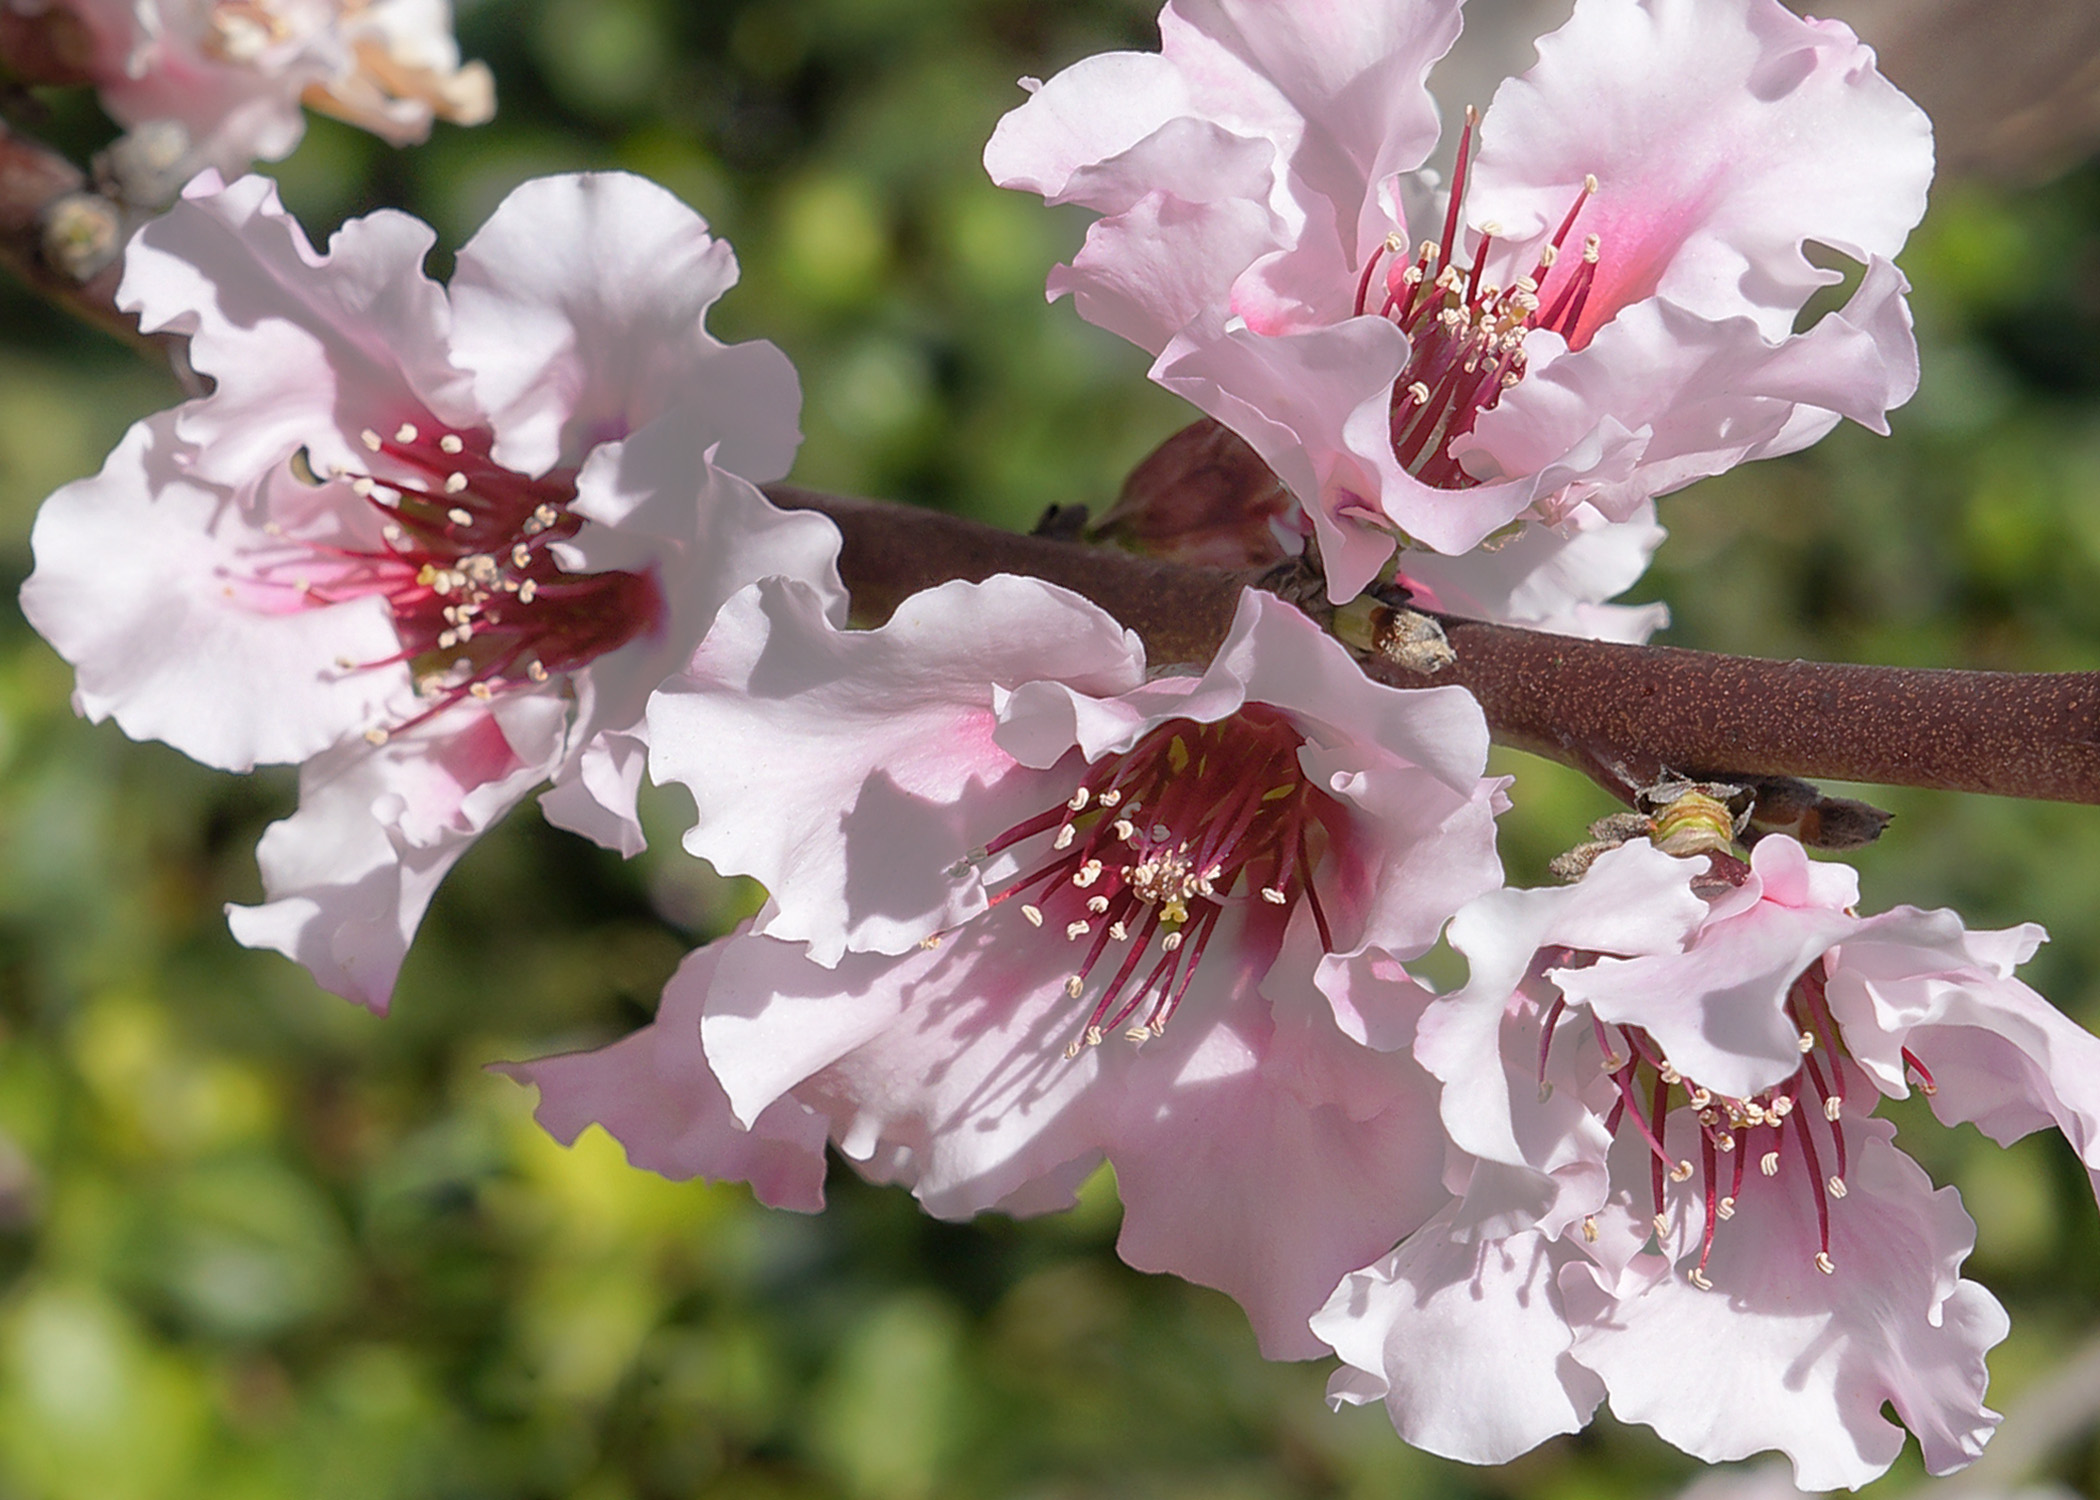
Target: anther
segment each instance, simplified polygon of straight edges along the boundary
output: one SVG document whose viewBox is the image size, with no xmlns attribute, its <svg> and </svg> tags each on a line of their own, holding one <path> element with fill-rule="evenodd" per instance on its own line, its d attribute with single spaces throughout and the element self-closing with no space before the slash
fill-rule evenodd
<svg viewBox="0 0 2100 1500">
<path fill-rule="evenodd" d="M 1065 805 L 1068 810 L 1076 813 L 1084 810 L 1090 799 L 1090 792 L 1088 788 L 1082 785 L 1075 792 Z"/>
<path fill-rule="evenodd" d="M 1104 896 L 1095 896 L 1087 901 L 1087 910 L 1094 915 L 1099 915 L 1105 913 L 1110 903 L 1108 898 Z"/>
<path fill-rule="evenodd" d="M 1053 841 L 1053 849 L 1059 851 L 1069 848 L 1076 839 L 1076 830 L 1073 825 L 1068 823 L 1061 826 Z"/>
<path fill-rule="evenodd" d="M 1652 1217 L 1651 1226 L 1655 1235 L 1659 1241 L 1667 1237 L 1669 1228 L 1666 1216 L 1660 1212 Z"/>
<path fill-rule="evenodd" d="M 1771 1151 L 1764 1154 L 1760 1161 L 1760 1172 L 1767 1177 L 1777 1176 L 1780 1164 L 1780 1154 L 1776 1151 Z"/>
<path fill-rule="evenodd" d="M 461 472 L 455 472 L 447 476 L 443 487 L 446 494 L 458 494 L 464 492 L 468 486 L 467 476 Z"/>
<path fill-rule="evenodd" d="M 371 452 L 379 452 L 383 445 L 383 440 L 377 432 L 371 429 L 365 429 L 360 434 L 360 442 Z"/>
<path fill-rule="evenodd" d="M 1068 940 L 1075 940 L 1087 934 L 1091 931 L 1090 923 L 1084 920 L 1075 920 L 1067 925 L 1066 932 Z"/>
<path fill-rule="evenodd" d="M 462 507 L 454 507 L 447 511 L 447 518 L 456 526 L 465 527 L 471 525 L 474 518 L 471 512 Z"/>
<path fill-rule="evenodd" d="M 1819 1251 L 1815 1257 L 1815 1264 L 1820 1271 L 1827 1275 L 1834 1274 L 1835 1267 L 1832 1259 L 1827 1252 Z"/>
<path fill-rule="evenodd" d="M 1797 1039 L 1797 1046 L 1800 1052 L 1804 1054 L 1810 1053 L 1814 1050 L 1815 1040 L 1813 1033 L 1804 1030 Z"/>
<path fill-rule="evenodd" d="M 1823 1112 L 1827 1120 L 1834 1123 L 1838 1121 L 1842 1110 L 1843 1098 L 1839 1095 L 1832 1095 L 1824 1101 Z"/>
<path fill-rule="evenodd" d="M 1162 951 L 1171 953 L 1179 949 L 1183 945 L 1184 933 L 1178 929 L 1166 934 L 1162 940 Z"/>
<path fill-rule="evenodd" d="M 1693 1172 L 1693 1164 L 1687 1159 L 1682 1159 L 1670 1169 L 1668 1175 L 1671 1181 L 1678 1183 L 1682 1183 L 1690 1179 Z"/>
<path fill-rule="evenodd" d="M 1715 1209 L 1716 1219 L 1723 1221 L 1731 1220 L 1735 1211 L 1735 1200 L 1733 1196 L 1723 1196 L 1716 1202 Z"/>
<path fill-rule="evenodd" d="M 1599 1231 L 1597 1221 L 1594 1215 L 1588 1215 L 1582 1220 L 1582 1232 L 1586 1242 L 1594 1244 L 1599 1240 Z"/>
<path fill-rule="evenodd" d="M 463 441 L 457 434 L 445 434 L 439 440 L 438 445 L 441 451 L 448 455 L 456 455 L 462 452 L 464 447 Z"/>
<path fill-rule="evenodd" d="M 409 423 L 403 423 L 397 430 L 394 436 L 396 442 L 404 444 L 411 444 L 417 441 L 418 431 L 414 425 Z"/>
<path fill-rule="evenodd" d="M 1043 924 L 1044 918 L 1040 908 L 1032 904 L 1023 904 L 1020 909 L 1023 916 L 1032 926 L 1040 928 Z"/>
<path fill-rule="evenodd" d="M 1123 1034 L 1126 1039 L 1134 1044 L 1141 1044 L 1150 1039 L 1154 1034 L 1144 1023 L 1131 1025 Z"/>
<path fill-rule="evenodd" d="M 548 681 L 550 675 L 547 669 L 537 658 L 527 664 L 527 675 L 534 683 L 544 683 Z"/>
<path fill-rule="evenodd" d="M 519 587 L 517 596 L 520 603 L 527 605 L 531 604 L 537 592 L 537 580 L 527 579 Z"/>
<path fill-rule="evenodd" d="M 1688 1273 L 1688 1280 L 1697 1288 L 1702 1291 L 1712 1291 L 1712 1283 L 1702 1268 L 1695 1266 Z"/>
<path fill-rule="evenodd" d="M 1832 1175 L 1827 1182 L 1827 1187 L 1831 1198 L 1842 1199 L 1847 1195 L 1848 1190 L 1842 1176 Z"/>
<path fill-rule="evenodd" d="M 1083 976 L 1076 974 L 1069 977 L 1064 985 L 1068 997 L 1078 999 L 1084 990 L 1084 981 Z"/>
<path fill-rule="evenodd" d="M 1121 791 L 1116 789 L 1110 789 L 1100 794 L 1099 803 L 1103 808 L 1114 808 L 1122 801 L 1123 795 Z M 1137 804 L 1133 804 L 1133 810 Z"/>
<path fill-rule="evenodd" d="M 1270 904 L 1281 905 L 1288 905 L 1288 894 L 1279 887 L 1268 887 L 1261 890 L 1262 899 Z"/>
</svg>

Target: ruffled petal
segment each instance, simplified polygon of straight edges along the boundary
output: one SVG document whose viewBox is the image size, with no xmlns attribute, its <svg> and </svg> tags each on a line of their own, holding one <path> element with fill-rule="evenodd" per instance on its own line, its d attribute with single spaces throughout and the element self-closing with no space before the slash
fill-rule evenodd
<svg viewBox="0 0 2100 1500">
<path fill-rule="evenodd" d="M 1401 554 L 1397 576 L 1421 607 L 1439 612 L 1585 638 L 1641 643 L 1669 622 L 1667 604 L 1619 605 L 1605 603 L 1638 582 L 1666 533 L 1656 522 L 1653 504 L 1643 501 L 1626 521 L 1613 522 L 1584 505 L 1558 525 L 1530 524 L 1497 548 L 1452 556 L 1416 549 Z"/>
<path fill-rule="evenodd" d="M 1903 1432 L 1880 1415 L 1885 1401 L 1918 1437 L 1928 1471 L 1940 1475 L 1975 1459 L 1999 1418 L 1983 1406 L 1986 1352 L 2009 1330 L 2005 1312 L 1981 1286 L 1958 1279 L 1958 1267 L 1973 1245 L 1974 1227 L 1952 1188 L 1934 1191 L 1923 1171 L 1889 1144 L 1892 1126 L 1865 1120 L 1844 1199 L 1830 1206 L 1832 1274 L 1816 1268 L 1816 1216 L 1797 1176 L 1748 1174 L 1733 1218 L 1716 1238 L 1708 1270 L 1715 1290 L 1701 1292 L 1659 1255 L 1643 1256 L 1616 1278 L 1583 1263 L 1564 1270 L 1560 1284 L 1577 1334 L 1573 1357 L 1604 1378 L 1615 1416 L 1654 1427 L 1668 1442 L 1712 1463 L 1776 1448 L 1793 1460 L 1797 1485 L 1808 1491 L 1856 1487 L 1883 1473 L 1902 1447 Z"/>
<path fill-rule="evenodd" d="M 799 440 L 799 380 L 783 353 L 767 342 L 725 346 L 704 330 L 706 312 L 739 277 L 734 251 L 708 233 L 706 222 L 665 189 L 623 172 L 537 178 L 515 189 L 460 252 L 451 287 L 456 357 L 473 373 L 475 395 L 495 425 L 499 462 L 535 474 L 675 411 L 698 449 L 717 444 L 716 464 L 759 484 L 785 475 Z"/>
<path fill-rule="evenodd" d="M 1381 1260 L 1345 1277 L 1312 1323 L 1313 1332 L 1332 1346 L 1344 1363 L 1327 1388 L 1334 1406 L 1382 1400 L 1401 1438 L 1426 1451 L 1472 1463 L 1505 1463 L 1552 1436 L 1582 1429 L 1605 1394 L 1602 1381 L 1569 1357 L 1573 1337 L 1561 1312 L 1552 1242 L 1536 1233 L 1489 1241 L 1460 1232 L 1446 1210 Z"/>
<path fill-rule="evenodd" d="M 1173 1025 L 1145 1045 L 1144 1065 L 1128 1071 L 1115 1137 L 1104 1142 L 1126 1210 L 1118 1250 L 1128 1263 L 1224 1290 L 1245 1308 L 1267 1359 L 1312 1358 L 1326 1351 L 1307 1325 L 1340 1275 L 1414 1229 L 1449 1199 L 1441 1184 L 1444 1148 L 1435 1119 L 1436 1085 L 1408 1057 L 1368 1053 L 1337 1031 L 1323 998 L 1302 979 L 1308 966 L 1279 964 L 1264 987 L 1271 1004 L 1224 992 L 1208 964 Z"/>
<path fill-rule="evenodd" d="M 327 497 L 280 474 L 271 483 L 264 513 L 282 519 L 269 530 L 222 488 L 187 476 L 170 412 L 133 425 L 97 476 L 62 487 L 41 507 L 31 535 L 37 568 L 22 590 L 22 609 L 36 629 L 77 669 L 76 704 L 93 721 L 112 716 L 133 739 L 159 739 L 207 764 L 244 772 L 259 763 L 300 761 L 347 737 L 403 717 L 411 697 L 408 670 L 402 665 L 346 670 L 340 663 L 386 662 L 399 648 L 390 613 L 376 595 L 322 606 L 307 586 L 327 583 L 329 564 L 287 533 L 352 545 L 373 540 L 345 531 L 370 514 L 344 489 L 336 495 L 344 514 L 329 511 Z"/>
<path fill-rule="evenodd" d="M 197 478 L 238 488 L 253 484 L 304 447 L 316 474 L 344 467 L 362 472 L 370 456 L 358 442 L 359 432 L 433 415 L 454 427 L 471 428 L 477 419 L 465 373 L 452 366 L 446 345 L 451 316 L 444 292 L 421 269 L 435 239 L 431 228 L 406 214 L 384 210 L 345 223 L 332 238 L 326 256 L 315 252 L 267 179 L 251 176 L 224 187 L 210 173 L 191 184 L 176 207 L 138 231 L 128 250 L 117 303 L 139 314 L 142 331 L 186 333 L 193 365 L 215 382 L 212 394 L 177 409 L 175 433 L 196 450 L 189 461 Z"/>
<path fill-rule="evenodd" d="M 1749 316 L 1770 339 L 1783 337 L 1809 294 L 1838 277 L 1811 265 L 1801 250 L 1812 239 L 1861 261 L 1894 255 L 1922 214 L 1932 167 L 1931 127 L 1922 112 L 1874 70 L 1872 53 L 1840 22 L 1799 20 L 1772 0 L 1583 0 L 1566 27 L 1539 40 L 1539 64 L 1501 87 L 1485 117 L 1467 210 L 1474 224 L 1496 223 L 1513 242 L 1536 238 L 1556 226 L 1593 174 L 1600 188 L 1583 209 L 1576 229 L 1603 242 L 1595 283 L 1572 341 L 1578 346 L 1622 309 L 1657 293 L 1707 319 Z M 1540 293 L 1548 305 L 1577 260 L 1565 256 Z"/>
<path fill-rule="evenodd" d="M 302 768 L 300 811 L 266 830 L 258 850 L 266 900 L 256 907 L 228 906 L 227 916 L 235 938 L 246 946 L 274 949 L 306 967 L 323 988 L 382 1013 L 386 1010 L 405 952 L 439 881 L 474 840 L 545 777 L 559 748 L 564 706 L 548 694 L 501 700 L 494 710 L 468 714 L 462 708 L 376 747 L 356 739 L 312 759 Z"/>
<path fill-rule="evenodd" d="M 1053 790 L 1043 776 L 1021 769 L 994 741 L 993 688 L 1046 675 L 1114 692 L 1142 680 L 1144 655 L 1135 637 L 1078 597 L 1039 582 L 1000 575 L 982 584 L 954 583 L 913 596 L 879 631 L 841 632 L 830 622 L 822 596 L 797 581 L 768 580 L 729 603 L 691 669 L 651 699 L 652 775 L 690 788 L 700 814 L 684 845 L 726 872 L 752 874 L 773 894 L 759 931 L 808 944 L 818 963 L 832 964 L 848 949 L 898 953 L 984 909 L 985 895 L 976 870 L 956 865 L 975 844 L 1070 794 L 1069 778 Z"/>
<path fill-rule="evenodd" d="M 761 1111 L 748 1129 L 735 1119 L 703 1047 L 700 1014 L 725 945 L 715 944 L 694 951 L 666 985 L 657 1016 L 650 1025 L 607 1047 L 520 1063 L 498 1064 L 493 1069 L 539 1090 L 536 1122 L 567 1146 L 593 1123 L 620 1140 L 632 1165 L 677 1180 L 748 1181 L 759 1200 L 771 1206 L 814 1212 L 822 1208 L 827 1124 L 823 1117 L 788 1097 Z"/>
</svg>

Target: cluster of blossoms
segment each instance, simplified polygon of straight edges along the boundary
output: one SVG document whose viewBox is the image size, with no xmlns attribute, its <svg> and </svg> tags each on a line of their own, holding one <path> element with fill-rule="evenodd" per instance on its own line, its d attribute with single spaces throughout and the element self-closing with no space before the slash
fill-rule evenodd
<svg viewBox="0 0 2100 1500">
<path fill-rule="evenodd" d="M 464 125 L 482 124 L 494 114 L 493 79 L 484 64 L 461 63 L 447 0 L 0 0 L 0 47 L 40 81 L 90 83 L 110 116 L 133 133 L 135 148 L 123 155 L 130 188 L 144 198 L 165 184 L 162 200 L 203 168 L 236 174 L 254 160 L 281 160 L 296 147 L 304 132 L 303 105 L 336 116 L 400 145 L 425 139 L 437 118 Z"/>
<path fill-rule="evenodd" d="M 1874 1104 L 1922 1087 L 1939 1116 L 2007 1141 L 2052 1124 L 2100 1174 L 2100 1045 L 2013 978 L 2040 931 L 1970 932 L 1949 912 L 1858 913 L 1854 877 L 1779 835 L 1740 851 L 1724 809 L 1695 855 L 1635 840 L 1562 889 L 1504 889 L 1485 717 L 1461 687 L 1385 687 L 1303 611 L 1251 589 L 1209 663 L 1162 662 L 1102 607 L 1038 579 L 1001 575 L 912 594 L 879 627 L 849 629 L 834 528 L 763 497 L 796 448 L 796 376 L 770 344 L 720 345 L 703 318 L 737 273 L 730 251 L 662 190 L 610 173 L 528 183 L 462 249 L 449 288 L 421 271 L 431 232 L 394 212 L 352 221 L 317 253 L 263 181 L 204 175 L 131 245 L 119 299 L 146 328 L 184 334 L 212 392 L 135 425 L 98 475 L 60 489 L 39 514 L 24 611 L 77 669 L 80 711 L 224 768 L 301 763 L 301 807 L 262 840 L 263 905 L 230 912 L 237 938 L 293 956 L 329 989 L 382 1008 L 435 885 L 477 835 L 538 786 L 551 821 L 633 854 L 642 774 L 691 792 L 687 852 L 764 885 L 764 909 L 680 967 L 651 1026 L 599 1050 L 511 1065 L 562 1140 L 597 1122 L 654 1171 L 748 1182 L 769 1204 L 820 1207 L 828 1150 L 947 1217 L 1057 1209 L 1105 1162 L 1124 1201 L 1123 1258 L 1229 1292 L 1273 1358 L 1340 1354 L 1336 1402 L 1383 1401 L 1409 1442 L 1494 1463 L 1612 1409 L 1709 1460 L 1780 1449 L 1806 1488 L 1864 1483 L 1915 1433 L 1934 1473 L 1973 1459 L 1990 1431 L 1983 1358 L 2007 1325 L 1990 1293 L 1959 1275 L 1974 1225 L 1895 1145 Z M 1922 209 L 1930 134 L 1849 32 L 1757 0 L 1588 0 L 1460 136 L 1440 187 L 1427 71 L 1458 33 L 1457 0 L 1171 0 L 1158 53 L 1095 57 L 1037 88 L 987 148 L 994 177 L 1103 214 L 1050 291 L 1155 354 L 1154 375 L 1241 435 L 1279 475 L 1341 601 L 1383 572 L 1431 605 L 1582 634 L 1645 636 L 1658 613 L 1608 606 L 1657 544 L 1653 497 L 1749 458 L 1792 451 L 1847 417 L 1877 427 L 1917 381 L 1897 248 Z M 1843 307 L 1797 329 L 1812 295 L 1838 278 L 1805 258 L 1813 239 L 1863 266 Z M 1440 994 L 1409 967 L 1447 935 L 1469 977 Z M 215 6 L 212 26 L 277 23 L 306 47 L 287 9 Z"/>
</svg>

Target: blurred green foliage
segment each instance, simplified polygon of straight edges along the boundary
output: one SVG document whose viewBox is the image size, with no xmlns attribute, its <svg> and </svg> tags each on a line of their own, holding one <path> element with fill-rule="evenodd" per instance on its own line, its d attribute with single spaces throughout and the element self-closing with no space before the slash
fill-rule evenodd
<svg viewBox="0 0 2100 1500">
<path fill-rule="evenodd" d="M 0 1498 L 392 1500 L 396 1497 L 848 1497 L 853 1500 L 1664 1495 L 1693 1469 L 1644 1433 L 1608 1421 L 1500 1470 L 1466 1470 L 1404 1449 L 1377 1411 L 1325 1412 L 1320 1367 L 1265 1365 L 1225 1299 L 1117 1263 L 1113 1183 L 1099 1178 L 1070 1216 L 947 1226 L 838 1170 L 824 1216 L 768 1213 L 744 1193 L 637 1174 L 598 1132 L 565 1152 L 530 1125 L 530 1096 L 482 1064 L 600 1042 L 642 1021 L 682 952 L 750 909 L 751 891 L 695 865 L 667 838 L 626 866 L 520 812 L 465 860 L 440 895 L 384 1021 L 321 994 L 291 964 L 232 945 L 220 906 L 257 897 L 254 840 L 292 801 L 289 776 L 225 777 L 71 716 L 67 669 L 10 613 L 0 645 Z M 517 181 L 566 167 L 629 167 L 672 186 L 737 244 L 746 279 L 716 312 L 717 332 L 781 343 L 807 386 L 802 483 L 913 500 L 1025 526 L 1049 502 L 1106 501 L 1129 466 L 1191 413 L 1144 381 L 1141 353 L 1040 300 L 1044 271 L 1077 246 L 1084 219 L 990 187 L 977 157 L 1015 82 L 1108 46 L 1152 46 L 1150 7 L 1132 0 L 486 0 L 462 7 L 460 37 L 499 77 L 499 121 L 401 153 L 323 120 L 277 175 L 316 239 L 349 214 L 397 204 L 439 226 L 442 262 Z M 1750 467 L 1665 502 L 1674 536 L 1640 595 L 1670 601 L 1680 644 L 1838 659 L 2023 668 L 2093 666 L 2100 621 L 2100 171 L 2033 192 L 1946 185 L 1909 253 L 1927 377 L 1890 441 L 1847 429 L 1799 459 Z M 1898 822 L 1860 861 L 1869 903 L 1955 904 L 1978 926 L 2042 920 L 2055 935 L 2029 974 L 2074 1016 L 2100 1023 L 2100 812 L 1876 790 Z M 1993 1360 L 2007 1403 L 2083 1333 L 2100 1292 L 2100 1234 L 2082 1172 L 2052 1136 L 2007 1152 L 1900 1108 L 1906 1142 L 1979 1218 L 1977 1273 L 2012 1307 L 2016 1333 Z M 177 396 L 164 375 L 9 289 L 0 289 L 0 572 L 25 577 L 32 510 L 52 487 L 94 468 L 128 422 Z M 1607 803 L 1573 775 L 1510 755 L 1519 806 L 1504 822 L 1511 871 L 1532 881 Z M 79 100 L 54 100 L 53 129 L 86 148 L 106 129 Z M 2062 1457 L 2060 1478 L 2100 1480 L 2092 1445 Z M 1688 1380 L 1727 1350 L 1686 1350 Z"/>
</svg>

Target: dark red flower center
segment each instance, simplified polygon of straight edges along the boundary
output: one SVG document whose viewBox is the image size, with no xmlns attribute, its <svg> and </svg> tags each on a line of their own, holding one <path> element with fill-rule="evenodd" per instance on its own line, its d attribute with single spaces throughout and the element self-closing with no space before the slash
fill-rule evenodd
<svg viewBox="0 0 2100 1500">
<path fill-rule="evenodd" d="M 1791 1174 L 1805 1181 L 1816 1213 L 1819 1244 L 1813 1263 L 1827 1275 L 1836 1271 L 1830 1252 L 1830 1206 L 1847 1195 L 1848 1145 L 1845 1130 L 1845 1105 L 1857 1066 L 1848 1056 L 1826 998 L 1826 964 L 1820 958 L 1793 983 L 1785 1011 L 1797 1030 L 1802 1066 L 1785 1081 L 1748 1099 L 1722 1095 L 1681 1074 L 1643 1028 L 1590 1021 L 1617 1096 L 1605 1123 L 1610 1132 L 1634 1131 L 1648 1148 L 1655 1231 L 1659 1242 L 1667 1233 L 1666 1184 L 1702 1179 L 1703 1225 L 1699 1261 L 1687 1276 L 1700 1290 L 1712 1289 L 1707 1270 L 1718 1226 L 1734 1216 L 1746 1173 L 1753 1169 L 1769 1179 Z M 1680 1104 L 1696 1124 L 1696 1165 L 1681 1138 L 1671 1141 L 1669 1119 Z M 1556 1001 L 1546 1016 L 1540 1051 L 1540 1080 L 1544 1083 L 1547 1054 L 1566 1002 Z M 1906 1049 L 1903 1055 L 1928 1094 L 1935 1085 L 1925 1066 Z M 1858 1080 L 1870 1110 L 1878 1094 L 1862 1075 Z"/>
<path fill-rule="evenodd" d="M 574 573 L 560 569 L 551 548 L 575 536 L 583 522 L 567 508 L 576 495 L 574 470 L 554 470 L 535 479 L 504 467 L 491 458 L 488 431 L 457 432 L 402 422 L 387 436 L 367 429 L 361 440 L 373 457 L 373 473 L 339 476 L 385 518 L 380 550 L 317 548 L 333 565 L 325 582 L 303 589 L 313 603 L 328 604 L 377 593 L 388 601 L 402 649 L 381 661 L 342 664 L 359 669 L 406 662 L 428 707 L 406 722 L 368 732 L 375 743 L 468 697 L 485 701 L 507 689 L 538 684 L 579 668 L 658 626 L 665 606 L 653 577 L 629 572 Z"/>
<path fill-rule="evenodd" d="M 1590 177 L 1530 272 L 1504 288 L 1483 282 L 1483 272 L 1500 229 L 1483 225 L 1468 265 L 1460 265 L 1460 216 L 1478 114 L 1468 108 L 1441 237 L 1423 242 L 1410 262 L 1405 239 L 1396 231 L 1368 258 L 1358 284 L 1354 311 L 1388 318 L 1410 337 L 1410 360 L 1395 381 L 1390 406 L 1390 440 L 1400 465 L 1429 485 L 1452 490 L 1477 484 L 1450 453 L 1451 442 L 1467 433 L 1525 375 L 1525 336 L 1542 328 L 1573 339 L 1595 280 L 1600 244 L 1595 234 L 1584 239 L 1578 262 L 1555 273 L 1571 231 L 1597 180 Z"/>
<path fill-rule="evenodd" d="M 1080 955 L 1066 989 L 1076 1001 L 1101 970 L 1110 973 L 1067 1056 L 1119 1026 L 1134 1042 L 1161 1032 L 1183 998 L 1228 907 L 1242 907 L 1251 941 L 1275 944 L 1301 900 L 1309 906 L 1326 948 L 1333 942 L 1313 877 L 1320 859 L 1343 825 L 1341 804 L 1311 783 L 1297 757 L 1306 739 L 1280 710 L 1251 704 L 1215 724 L 1174 719 L 1151 730 L 1128 751 L 1091 765 L 1068 801 L 1009 830 L 986 848 L 988 856 L 1040 835 L 1051 834 L 1046 858 L 993 896 L 993 905 L 1019 899 L 1026 920 L 1074 945 Z"/>
</svg>

